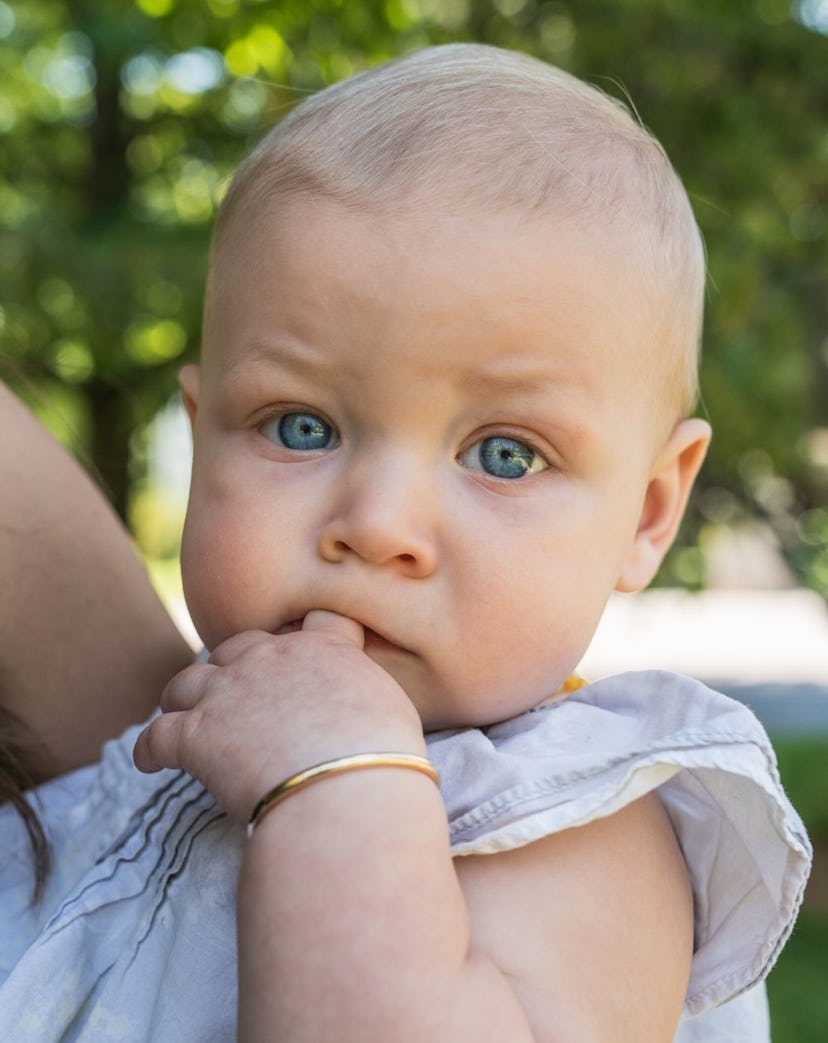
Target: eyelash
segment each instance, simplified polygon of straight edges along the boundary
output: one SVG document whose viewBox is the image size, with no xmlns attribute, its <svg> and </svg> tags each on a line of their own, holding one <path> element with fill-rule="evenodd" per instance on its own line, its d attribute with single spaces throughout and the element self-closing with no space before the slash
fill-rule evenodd
<svg viewBox="0 0 828 1043">
<path fill-rule="evenodd" d="M 548 458 L 530 439 L 508 430 L 496 429 L 479 435 L 457 454 L 456 460 L 469 470 L 482 473 L 498 481 L 510 482 L 531 476 L 551 467 Z M 284 449 L 301 454 L 322 452 L 337 447 L 340 441 L 336 427 L 320 413 L 306 407 L 290 405 L 269 414 L 256 425 L 258 432 L 270 443 Z M 284 425 L 292 418 L 297 418 L 299 425 L 292 430 Z M 494 473 L 498 464 L 503 464 L 505 474 Z M 515 446 L 528 450 L 526 454 L 513 451 Z M 266 432 L 274 424 L 277 430 L 271 435 Z M 296 443 L 306 440 L 308 444 L 289 444 L 291 438 Z M 319 444 L 311 444 L 315 438 L 324 440 Z M 473 453 L 477 467 L 470 464 Z"/>
</svg>

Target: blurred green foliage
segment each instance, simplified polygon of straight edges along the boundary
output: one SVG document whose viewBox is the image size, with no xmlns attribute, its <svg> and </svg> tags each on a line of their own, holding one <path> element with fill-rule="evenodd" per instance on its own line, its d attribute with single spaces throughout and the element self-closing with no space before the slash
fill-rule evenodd
<svg viewBox="0 0 828 1043">
<path fill-rule="evenodd" d="M 806 892 L 805 902 L 791 936 L 768 980 L 768 987 L 774 1043 L 822 1043 L 828 1023 L 828 993 L 824 987 L 828 965 L 828 909 L 825 904 L 828 848 L 828 776 L 824 768 L 828 760 L 828 743 L 824 738 L 775 736 L 774 743 L 782 782 L 794 806 L 802 817 L 815 848 L 815 857 L 812 882 Z"/>
<path fill-rule="evenodd" d="M 134 478 L 129 441 L 171 395 L 177 366 L 197 353 L 202 285 L 211 218 L 231 171 L 251 144 L 299 97 L 370 64 L 425 44 L 471 39 L 528 50 L 634 102 L 641 117 L 662 140 L 687 184 L 708 243 L 710 279 L 702 405 L 716 427 L 715 442 L 679 544 L 663 569 L 662 581 L 694 586 L 703 582 L 704 529 L 758 518 L 774 536 L 798 578 L 828 595 L 828 232 L 828 4 L 821 0 L 631 0 L 281 0 L 0 0 L 0 372 L 50 423 L 58 412 L 69 420 L 62 434 L 94 468 L 123 515 Z"/>
<path fill-rule="evenodd" d="M 828 911 L 806 909 L 800 915 L 791 938 L 768 979 L 767 986 L 771 1017 L 773 1043 L 823 1043 L 828 1022 L 828 994 L 825 989 L 826 957 L 828 950 Z"/>
<path fill-rule="evenodd" d="M 828 773 L 825 768 L 828 763 L 828 740 L 823 736 L 816 735 L 811 737 L 803 736 L 790 737 L 774 736 L 774 745 L 781 779 L 791 801 L 805 823 L 811 838 L 828 844 Z"/>
</svg>

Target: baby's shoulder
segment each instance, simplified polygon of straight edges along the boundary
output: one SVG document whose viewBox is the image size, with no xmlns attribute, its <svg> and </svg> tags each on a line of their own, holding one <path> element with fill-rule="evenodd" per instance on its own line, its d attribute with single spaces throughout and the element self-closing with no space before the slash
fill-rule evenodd
<svg viewBox="0 0 828 1043">
<path fill-rule="evenodd" d="M 473 856 L 454 860 L 472 922 L 472 937 L 492 962 L 508 975 L 537 1039 L 557 1038 L 563 1025 L 565 1038 L 630 1040 L 668 1038 L 679 1016 L 686 992 L 693 947 L 693 902 L 685 865 L 662 804 L 650 793 L 615 813 L 493 856 Z M 629 995 L 637 996 L 633 1010 L 629 1004 Z"/>
<path fill-rule="evenodd" d="M 774 773 L 772 748 L 761 725 L 746 707 L 690 678 L 661 671 L 648 671 L 608 677 L 514 718 L 485 728 L 445 731 L 427 736 L 429 755 L 441 773 L 443 796 L 452 826 L 452 841 L 458 854 L 473 849 L 484 833 L 495 844 L 502 824 L 511 829 L 516 816 L 522 820 L 543 809 L 548 813 L 545 824 L 553 832 L 620 808 L 686 770 L 717 764 L 732 775 L 744 773 L 765 785 Z"/>
<path fill-rule="evenodd" d="M 514 850 L 617 815 L 647 795 L 655 793 L 683 854 L 694 897 L 696 948 L 685 1006 L 687 1014 L 696 1014 L 740 992 L 767 974 L 792 927 L 809 872 L 811 851 L 804 828 L 781 787 L 771 744 L 760 723 L 746 707 L 692 679 L 660 670 L 619 675 L 593 683 L 561 700 L 490 728 L 440 733 L 429 738 L 429 754 L 440 771 L 454 855 L 487 855 Z M 768 875 L 767 865 L 780 866 L 780 872 Z"/>
</svg>

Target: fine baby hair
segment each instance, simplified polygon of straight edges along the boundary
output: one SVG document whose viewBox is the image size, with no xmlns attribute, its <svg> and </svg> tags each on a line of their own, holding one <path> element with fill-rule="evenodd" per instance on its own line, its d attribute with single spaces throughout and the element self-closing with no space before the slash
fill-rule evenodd
<svg viewBox="0 0 828 1043">
<path fill-rule="evenodd" d="M 224 246 L 238 218 L 250 219 L 282 198 L 314 195 L 347 205 L 359 212 L 484 213 L 515 209 L 529 221 L 546 213 L 585 226 L 602 225 L 627 232 L 631 257 L 643 273 L 639 292 L 652 300 L 663 368 L 658 375 L 675 410 L 668 422 L 691 410 L 695 401 L 705 273 L 703 244 L 684 187 L 660 144 L 618 101 L 560 69 L 523 54 L 476 44 L 458 44 L 424 49 L 356 75 L 305 100 L 274 128 L 240 166 L 220 209 L 214 234 L 213 265 L 220 266 Z"/>
</svg>

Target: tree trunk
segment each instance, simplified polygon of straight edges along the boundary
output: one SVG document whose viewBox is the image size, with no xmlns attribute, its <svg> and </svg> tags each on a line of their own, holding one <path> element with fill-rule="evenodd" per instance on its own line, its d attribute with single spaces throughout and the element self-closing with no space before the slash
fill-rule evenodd
<svg viewBox="0 0 828 1043">
<path fill-rule="evenodd" d="M 122 391 L 103 381 L 95 379 L 87 387 L 87 399 L 90 415 L 90 464 L 93 477 L 99 484 L 121 518 L 125 521 L 129 496 L 130 439 L 132 424 L 132 411 L 127 397 Z"/>
<path fill-rule="evenodd" d="M 89 128 L 89 163 L 84 181 L 79 186 L 81 196 L 77 229 L 82 246 L 95 260 L 89 270 L 98 292 L 110 295 L 113 291 L 113 274 L 124 267 L 122 259 L 112 255 L 124 240 L 117 233 L 117 225 L 128 213 L 130 176 L 126 157 L 130 136 L 129 122 L 120 105 L 120 68 L 123 55 L 118 47 L 107 47 L 104 37 L 106 22 L 100 19 L 93 5 L 78 2 L 72 5 L 77 28 L 91 41 L 96 74 L 95 91 L 95 117 Z M 134 414 L 127 391 L 119 387 L 116 374 L 123 368 L 118 363 L 117 354 L 128 318 L 130 303 L 126 294 L 122 300 L 104 300 L 90 339 L 90 346 L 96 365 L 96 374 L 85 389 L 91 424 L 89 451 L 91 467 L 120 517 L 126 521 L 129 491 L 130 437 Z M 95 309 L 95 290 L 88 297 Z M 108 250 L 99 244 L 113 243 Z"/>
</svg>

